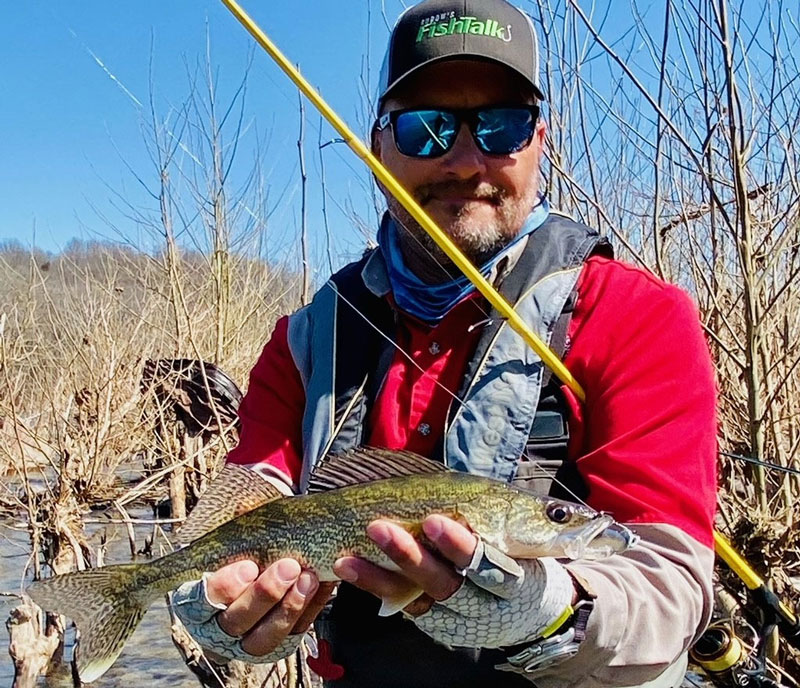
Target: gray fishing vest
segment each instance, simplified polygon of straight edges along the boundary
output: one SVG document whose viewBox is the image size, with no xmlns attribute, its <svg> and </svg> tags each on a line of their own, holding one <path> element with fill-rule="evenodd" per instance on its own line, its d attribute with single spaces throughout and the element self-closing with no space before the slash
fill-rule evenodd
<svg viewBox="0 0 800 688">
<path fill-rule="evenodd" d="M 393 341 L 397 316 L 385 297 L 391 290 L 381 250 L 374 250 L 337 273 L 316 293 L 310 304 L 289 317 L 288 344 L 305 389 L 306 403 L 303 419 L 303 466 L 300 489 L 305 492 L 311 470 L 322 456 L 361 445 L 367 433 L 365 423 L 395 352 Z M 456 396 L 464 403 L 452 402 L 438 456 L 449 467 L 506 481 L 518 478 L 520 459 L 533 452 L 538 458 L 534 472 L 551 463 L 560 464 L 564 457 L 547 455 L 553 439 L 560 438 L 559 453 L 563 453 L 567 422 L 559 409 L 538 408 L 550 375 L 537 355 L 497 312 L 491 311 Z M 517 263 L 499 289 L 540 339 L 562 354 L 565 348 L 566 327 L 574 300 L 576 282 L 586 258 L 595 253 L 612 254 L 609 244 L 594 231 L 563 216 L 552 214 L 530 237 Z"/>
<path fill-rule="evenodd" d="M 566 461 L 567 411 L 557 381 L 544 369 L 540 359 L 494 310 L 490 312 L 456 395 L 463 403 L 451 403 L 444 434 L 434 457 L 452 468 L 519 483 L 544 494 L 587 496 L 572 462 Z M 300 488 L 305 491 L 313 465 L 324 455 L 361 445 L 368 432 L 366 422 L 396 350 L 393 344 L 398 316 L 385 297 L 391 290 L 381 252 L 376 249 L 334 275 L 307 306 L 290 317 L 288 332 L 289 347 L 305 388 L 306 406 L 303 418 L 303 466 Z M 345 668 L 343 678 L 325 682 L 326 688 L 483 688 L 490 685 L 530 688 L 531 682 L 517 675 L 498 671 L 493 666 L 506 660 L 504 651 L 448 648 L 433 641 L 399 614 L 386 618 L 377 616 L 378 599 L 347 584 L 341 584 L 335 602 L 314 622 L 318 638 L 331 644 L 334 662 Z M 567 327 L 576 296 L 575 285 L 586 258 L 599 252 L 611 255 L 610 246 L 596 232 L 565 217 L 554 214 L 531 235 L 516 265 L 503 281 L 499 290 L 540 338 L 560 355 L 565 352 Z"/>
</svg>

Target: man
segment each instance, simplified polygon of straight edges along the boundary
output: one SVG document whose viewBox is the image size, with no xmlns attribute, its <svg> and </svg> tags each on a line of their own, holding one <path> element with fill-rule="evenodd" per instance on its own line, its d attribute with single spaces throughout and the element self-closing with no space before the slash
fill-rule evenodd
<svg viewBox="0 0 800 688">
<path fill-rule="evenodd" d="M 254 369 L 241 409 L 242 439 L 228 460 L 252 467 L 289 494 L 305 490 L 311 469 L 322 455 L 362 445 L 410 450 L 446 464 L 588 503 L 630 524 L 642 538 L 639 547 L 599 561 L 542 560 L 505 564 L 462 525 L 444 517 L 429 517 L 423 528 L 435 555 L 395 524 L 376 521 L 367 534 L 399 565 L 399 574 L 343 556 L 334 567 L 343 582 L 330 610 L 317 620 L 317 633 L 332 651 L 315 664 L 331 686 L 610 686 L 677 686 L 682 681 L 687 648 L 709 619 L 715 479 L 715 404 L 712 368 L 694 308 L 685 294 L 640 270 L 613 260 L 606 242 L 594 232 L 552 211 L 538 192 L 546 124 L 539 118 L 538 51 L 531 19 L 503 0 L 426 0 L 404 12 L 393 30 L 381 79 L 377 118 L 372 134 L 373 151 L 438 224 L 515 306 L 532 328 L 559 353 L 587 393 L 583 405 L 542 368 L 540 361 L 482 300 L 396 200 L 387 195 L 388 211 L 378 232 L 380 248 L 336 274 L 309 306 L 279 322 Z M 176 598 L 179 612 L 203 645 L 223 656 L 270 662 L 291 653 L 333 592 L 292 559 L 283 559 L 261 572 L 253 562 L 238 562 L 181 589 Z M 426 592 L 401 614 L 379 619 L 377 597 L 400 596 L 414 586 Z M 500 608 L 515 615 L 498 633 L 490 622 Z M 477 644 L 457 641 L 460 634 L 479 639 L 480 650 L 451 647 Z"/>
</svg>

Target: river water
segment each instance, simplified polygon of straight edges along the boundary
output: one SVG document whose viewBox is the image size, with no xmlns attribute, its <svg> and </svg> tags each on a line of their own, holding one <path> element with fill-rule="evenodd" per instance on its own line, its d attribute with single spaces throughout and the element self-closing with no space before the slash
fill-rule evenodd
<svg viewBox="0 0 800 688">
<path fill-rule="evenodd" d="M 122 686 L 139 686 L 154 685 L 175 688 L 197 688 L 200 684 L 186 667 L 171 640 L 169 615 L 163 600 L 152 606 L 139 627 L 126 645 L 119 659 L 105 675 L 92 684 L 93 688 L 116 688 Z M 28 536 L 23 522 L 0 521 L 0 591 L 7 593 L 20 592 L 31 578 L 25 576 L 25 570 L 30 558 Z M 106 542 L 105 564 L 131 561 L 127 532 L 123 525 L 89 525 L 90 543 L 94 551 L 101 543 L 101 533 L 105 532 Z M 1 596 L 0 604 L 0 688 L 11 687 L 14 674 L 13 665 L 7 651 L 8 635 L 5 622 L 11 609 L 18 603 L 15 597 Z M 40 685 L 50 688 L 72 688 L 68 665 L 64 665 L 64 670 L 41 681 Z M 134 525 L 138 548 L 143 546 L 145 537 L 153 533 L 153 525 Z M 150 509 L 131 509 L 130 518 L 153 519 Z M 69 634 L 65 660 L 71 659 L 71 634 Z M 165 540 L 159 536 L 156 547 L 166 546 Z"/>
</svg>

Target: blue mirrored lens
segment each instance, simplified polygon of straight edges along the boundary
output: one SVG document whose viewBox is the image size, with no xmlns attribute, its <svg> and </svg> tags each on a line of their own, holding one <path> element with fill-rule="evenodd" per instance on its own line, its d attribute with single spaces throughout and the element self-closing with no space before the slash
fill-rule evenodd
<svg viewBox="0 0 800 688">
<path fill-rule="evenodd" d="M 397 147 L 400 152 L 405 155 L 419 157 L 435 157 L 441 155 L 451 148 L 457 134 L 457 119 L 454 114 L 439 110 L 415 110 L 399 114 L 394 124 L 394 134 Z"/>
<path fill-rule="evenodd" d="M 475 139 L 483 151 L 490 154 L 506 155 L 523 149 L 530 143 L 533 133 L 535 124 L 532 113 L 529 109 L 519 108 L 489 108 L 477 111 L 477 120 L 474 132 Z"/>
</svg>

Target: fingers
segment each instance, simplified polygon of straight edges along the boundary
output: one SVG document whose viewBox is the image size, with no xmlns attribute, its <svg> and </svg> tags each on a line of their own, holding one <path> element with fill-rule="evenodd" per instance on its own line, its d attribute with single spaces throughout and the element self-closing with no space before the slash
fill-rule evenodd
<svg viewBox="0 0 800 688">
<path fill-rule="evenodd" d="M 262 656 L 270 653 L 283 643 L 288 634 L 304 632 L 328 601 L 335 584 L 331 583 L 320 585 L 314 573 L 302 571 L 298 562 L 292 559 L 283 559 L 273 563 L 259 575 L 257 564 L 251 561 L 240 561 L 222 568 L 208 576 L 206 583 L 207 595 L 214 603 L 227 605 L 227 609 L 218 614 L 217 623 L 224 632 L 234 637 L 241 637 L 241 648 L 251 655 Z"/>
<path fill-rule="evenodd" d="M 258 576 L 258 566 L 252 561 L 244 560 L 227 565 L 208 575 L 206 579 L 206 593 L 210 602 L 217 604 L 229 605 L 232 601 L 239 597 Z"/>
<path fill-rule="evenodd" d="M 468 564 L 477 543 L 476 537 L 465 528 L 451 519 L 441 516 L 430 516 L 423 524 L 423 530 L 432 544 L 445 560 L 433 554 L 416 540 L 411 534 L 401 527 L 390 522 L 378 521 L 371 523 L 367 529 L 368 536 L 400 567 L 402 574 L 415 583 L 434 599 L 440 601 L 448 598 L 459 588 L 463 580 L 453 565 L 461 567 L 464 560 Z"/>
<path fill-rule="evenodd" d="M 333 570 L 337 576 L 382 599 L 390 599 L 406 597 L 414 591 L 419 591 L 420 586 L 401 574 L 389 571 L 360 558 L 354 557 L 344 557 L 339 559 L 334 563 Z"/>
<path fill-rule="evenodd" d="M 309 600 L 300 616 L 291 631 L 292 634 L 305 632 L 314 621 L 330 599 L 336 586 L 335 582 L 320 583 L 316 592 L 313 597 Z"/>
<path fill-rule="evenodd" d="M 274 605 L 267 615 L 262 618 L 245 636 L 241 642 L 241 648 L 252 655 L 258 656 L 268 654 L 280 645 L 297 624 L 304 612 L 308 603 L 314 598 L 318 588 L 318 582 L 316 576 L 312 573 L 307 571 L 301 573 L 295 584 L 290 587 L 279 603 Z"/>
<path fill-rule="evenodd" d="M 377 521 L 367 526 L 367 534 L 400 568 L 402 574 L 435 599 L 440 600 L 450 596 L 460 584 L 460 578 L 450 565 L 439 560 L 403 528 L 389 522 Z"/>
<path fill-rule="evenodd" d="M 340 570 L 334 569 L 343 579 L 351 581 L 359 587 L 383 598 L 402 598 L 404 593 L 419 587 L 435 600 L 444 600 L 455 592 L 463 580 L 450 562 L 443 561 L 424 547 L 406 530 L 392 522 L 377 520 L 367 526 L 367 535 L 400 567 L 400 573 L 393 573 L 359 560 L 358 563 L 350 557 L 339 560 Z M 477 541 L 469 531 L 450 519 L 442 517 L 430 517 L 426 522 L 426 534 L 437 547 L 442 543 L 445 559 L 457 558 L 459 565 L 464 559 L 468 564 Z"/>
<path fill-rule="evenodd" d="M 282 600 L 299 579 L 302 567 L 293 559 L 282 559 L 272 564 L 243 590 L 218 617 L 218 623 L 223 630 L 233 636 L 243 636 Z M 296 602 L 296 594 L 291 601 Z"/>
<path fill-rule="evenodd" d="M 426 536 L 436 548 L 439 553 L 454 564 L 459 569 L 465 568 L 470 564 L 478 542 L 477 538 L 472 532 L 462 525 L 451 519 L 440 515 L 432 515 L 425 519 L 422 526 Z"/>
</svg>

